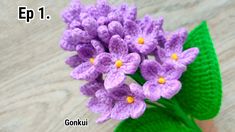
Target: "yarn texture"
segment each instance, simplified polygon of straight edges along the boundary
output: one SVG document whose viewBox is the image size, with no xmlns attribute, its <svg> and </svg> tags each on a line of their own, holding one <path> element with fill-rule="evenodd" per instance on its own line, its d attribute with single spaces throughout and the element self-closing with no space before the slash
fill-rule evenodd
<svg viewBox="0 0 235 132">
<path fill-rule="evenodd" d="M 161 131 L 168 132 L 192 132 L 192 130 L 184 126 L 183 123 L 180 122 L 172 116 L 170 115 L 166 112 L 160 109 L 152 108 L 148 108 L 145 112 L 140 118 L 136 119 L 132 119 L 130 118 L 126 120 L 119 124 L 119 126 L 113 131 L 118 132 L 163 132 Z"/>
<path fill-rule="evenodd" d="M 194 119 L 199 119 L 201 120 L 213 118 L 218 114 L 221 105 L 222 89 L 222 85 L 218 61 L 206 23 L 207 22 L 203 22 L 188 35 L 188 31 L 184 28 L 180 28 L 174 31 L 166 31 L 163 27 L 164 20 L 162 16 L 155 19 L 147 15 L 142 18 L 137 18 L 137 8 L 126 4 L 122 4 L 118 6 L 110 5 L 107 0 L 99 0 L 93 5 L 84 5 L 78 0 L 72 0 L 68 6 L 62 13 L 62 18 L 67 25 L 60 41 L 60 47 L 67 52 L 73 53 L 73 55 L 67 58 L 65 62 L 72 68 L 70 74 L 73 79 L 87 81 L 84 85 L 80 87 L 80 92 L 88 98 L 87 106 L 91 111 L 100 115 L 96 122 L 103 123 L 109 120 L 118 120 L 123 122 L 114 131 L 164 131 L 201 132 L 200 128 L 196 125 Z M 127 75 L 137 82 L 129 83 L 127 80 Z"/>
<path fill-rule="evenodd" d="M 166 100 L 162 99 L 158 100 L 159 103 L 169 106 L 167 110 L 160 107 L 150 108 L 145 111 L 144 115 L 139 118 L 134 120 L 130 118 L 122 122 L 115 128 L 115 132 L 133 132 L 140 131 L 153 132 L 157 131 L 176 132 L 188 132 L 201 131 L 198 127 L 191 128 L 190 124 L 195 124 L 194 119 L 205 120 L 213 118 L 217 115 L 220 109 L 222 98 L 222 80 L 220 74 L 219 64 L 213 44 L 208 29 L 206 22 L 203 22 L 192 31 L 191 31 L 184 45 L 184 49 L 188 49 L 192 47 L 198 47 L 200 51 L 198 56 L 193 63 L 188 66 L 186 71 L 180 79 L 182 83 L 182 89 L 173 99 L 173 107 L 166 102 Z M 140 84 L 145 84 L 145 79 L 141 75 L 138 70 L 134 75 L 130 75 L 130 77 L 137 81 Z M 188 127 L 185 122 L 189 122 L 191 121 L 184 117 L 188 117 L 192 120 Z M 184 123 L 181 122 L 184 121 Z"/>
<path fill-rule="evenodd" d="M 203 22 L 191 32 L 184 46 L 184 50 L 193 47 L 197 47 L 201 50 L 194 62 L 187 67 L 187 71 L 183 75 L 181 79 L 182 84 L 182 88 L 177 97 L 180 104 L 184 109 L 188 113 L 194 117 L 200 120 L 204 120 L 213 118 L 217 115 L 220 109 L 222 97 L 222 81 L 220 71 L 219 64 L 212 40 L 210 36 L 206 22 Z"/>
</svg>

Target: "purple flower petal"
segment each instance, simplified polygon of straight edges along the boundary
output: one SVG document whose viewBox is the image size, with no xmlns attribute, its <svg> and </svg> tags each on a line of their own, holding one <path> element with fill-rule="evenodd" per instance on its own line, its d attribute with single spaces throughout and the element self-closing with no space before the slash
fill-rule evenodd
<svg viewBox="0 0 235 132">
<path fill-rule="evenodd" d="M 65 63 L 69 65 L 70 67 L 74 68 L 81 64 L 83 62 L 81 58 L 77 55 L 74 55 L 66 59 Z"/>
<path fill-rule="evenodd" d="M 113 71 L 108 73 L 106 78 L 104 82 L 104 85 L 106 89 L 110 89 L 122 86 L 123 85 L 126 78 L 125 74 L 121 72 L 117 71 Z"/>
<path fill-rule="evenodd" d="M 102 100 L 102 99 L 109 98 L 111 99 L 107 90 L 103 89 L 99 89 L 101 90 L 98 90 L 95 94 L 96 97 Z"/>
<path fill-rule="evenodd" d="M 82 6 L 80 2 L 80 0 L 72 0 L 68 8 L 65 9 L 62 13 L 62 17 L 65 23 L 71 23 L 73 20 L 78 19 L 79 19 L 79 14 L 80 14 L 83 7 Z"/>
<path fill-rule="evenodd" d="M 80 20 L 83 20 L 91 16 L 89 14 L 88 12 L 81 12 L 80 15 Z"/>
<path fill-rule="evenodd" d="M 73 20 L 69 25 L 69 28 L 72 29 L 78 28 L 82 28 L 82 26 L 81 22 L 77 20 Z"/>
<path fill-rule="evenodd" d="M 99 113 L 104 112 L 107 108 L 104 104 L 103 106 L 102 103 L 100 103 L 98 98 L 94 97 L 90 99 L 88 103 L 88 107 L 92 112 Z M 104 108 L 105 110 L 103 110 Z"/>
<path fill-rule="evenodd" d="M 107 16 L 108 14 L 111 10 L 111 8 L 108 3 L 107 0 L 98 0 L 97 3 L 97 4 L 96 6 L 98 10 L 100 15 L 103 16 Z"/>
<path fill-rule="evenodd" d="M 72 35 L 74 39 L 75 37 L 79 43 L 89 43 L 92 39 L 93 37 L 90 35 L 89 35 L 87 31 L 84 31 L 78 28 L 74 28 L 76 29 L 73 29 Z"/>
<path fill-rule="evenodd" d="M 105 51 L 104 47 L 101 43 L 101 42 L 96 40 L 92 40 L 91 43 L 94 48 L 98 54 L 104 52 Z"/>
<path fill-rule="evenodd" d="M 188 34 L 187 29 L 183 28 L 181 28 L 177 31 L 179 31 L 179 35 L 181 40 L 181 43 L 184 43 L 187 38 Z"/>
<path fill-rule="evenodd" d="M 92 59 L 96 53 L 93 47 L 91 46 L 93 45 L 87 44 L 82 44 L 84 45 L 80 45 L 76 47 L 76 51 L 77 51 L 79 57 L 83 59 L 84 61 L 88 61 L 91 57 Z"/>
<path fill-rule="evenodd" d="M 172 69 L 168 71 L 165 73 L 165 78 L 168 80 L 176 80 L 180 78 L 182 74 L 182 71 L 180 70 Z M 163 76 L 164 76 L 164 75 L 163 74 Z"/>
<path fill-rule="evenodd" d="M 95 63 L 94 64 L 97 70 L 98 71 L 102 73 L 106 73 L 110 71 L 111 69 L 111 65 L 113 65 L 112 58 L 110 54 L 108 53 L 103 53 L 99 54 L 95 59 Z"/>
<path fill-rule="evenodd" d="M 123 36 L 124 31 L 123 27 L 121 23 L 117 21 L 113 21 L 109 23 L 108 27 L 109 31 L 111 34 L 112 35 L 116 35 Z"/>
<path fill-rule="evenodd" d="M 141 61 L 141 59 L 139 55 L 140 54 L 135 53 L 131 53 L 129 54 L 123 58 L 123 66 L 121 67 L 124 71 L 125 74 L 134 74 L 138 68 L 139 65 Z"/>
<path fill-rule="evenodd" d="M 187 65 L 193 62 L 198 54 L 199 53 L 199 49 L 197 48 L 191 48 L 186 50 L 181 54 L 180 62 L 183 63 L 181 64 Z"/>
<path fill-rule="evenodd" d="M 159 27 L 159 30 L 163 30 L 162 27 L 163 29 L 163 24 L 164 20 L 163 17 L 159 17 L 155 22 L 155 25 Z"/>
<path fill-rule="evenodd" d="M 138 44 L 138 39 L 143 36 L 140 36 L 133 40 L 132 45 L 134 45 L 134 46 L 137 50 L 138 52 L 146 55 L 150 53 L 156 49 L 158 43 L 157 39 L 156 39 L 152 36 L 150 36 L 144 37 L 145 42 L 143 43 L 145 44 Z"/>
<path fill-rule="evenodd" d="M 144 112 L 146 108 L 146 105 L 144 101 L 140 100 L 135 100 L 135 102 L 131 105 L 132 107 L 130 111 L 131 118 L 135 119 L 140 117 Z"/>
<path fill-rule="evenodd" d="M 183 28 L 181 29 L 180 29 L 173 33 L 171 37 L 167 43 L 166 41 L 165 48 L 166 49 L 168 53 L 181 53 L 183 48 L 183 45 L 186 39 L 187 35 L 187 30 Z M 168 51 L 169 50 L 171 51 Z"/>
<path fill-rule="evenodd" d="M 86 11 L 88 14 L 90 16 L 96 19 L 100 16 L 99 12 L 95 5 L 91 5 L 87 7 Z"/>
<path fill-rule="evenodd" d="M 114 100 L 118 101 L 125 100 L 127 95 L 131 94 L 129 86 L 125 84 L 122 85 L 122 86 L 115 88 L 114 88 L 110 90 L 109 91 L 110 94 Z"/>
<path fill-rule="evenodd" d="M 157 39 L 158 41 L 158 45 L 159 47 L 164 48 L 164 44 L 165 44 L 167 40 L 166 37 L 166 33 L 163 31 L 159 31 Z"/>
<path fill-rule="evenodd" d="M 87 18 L 82 21 L 82 25 L 86 31 L 87 31 L 89 35 L 96 36 L 97 36 L 97 32 L 98 24 L 94 18 L 90 17 Z"/>
<path fill-rule="evenodd" d="M 182 52 L 183 47 L 183 43 L 184 44 L 188 34 L 186 29 L 184 28 L 182 28 L 178 30 L 178 34 L 179 38 L 176 44 L 175 45 L 175 52 Z"/>
<path fill-rule="evenodd" d="M 74 79 L 81 80 L 93 81 L 94 80 L 98 77 L 99 73 L 98 73 L 93 65 L 93 64 L 90 63 L 90 62 L 86 62 L 79 65 L 79 66 L 74 69 L 71 73 L 71 75 Z"/>
<path fill-rule="evenodd" d="M 112 99 L 108 97 L 108 95 L 107 91 L 103 90 L 105 89 L 101 89 L 96 92 L 96 97 L 91 98 L 89 102 L 88 101 L 88 106 L 90 110 L 96 113 L 106 113 L 110 112 L 113 106 L 113 101 Z"/>
<path fill-rule="evenodd" d="M 108 26 L 103 25 L 101 26 L 99 26 L 97 30 L 98 31 L 98 35 L 101 40 L 106 43 L 109 43 L 109 40 L 111 36 L 107 27 Z"/>
<path fill-rule="evenodd" d="M 158 83 L 156 82 L 158 81 L 153 80 L 151 81 L 147 81 L 143 86 L 144 93 L 146 97 L 147 98 L 151 100 L 152 101 L 158 101 L 156 100 L 160 99 L 161 95 L 161 90 Z"/>
<path fill-rule="evenodd" d="M 74 37 L 73 34 L 74 36 L 73 30 L 65 30 L 63 34 L 63 36 L 61 40 L 60 41 L 60 45 L 62 49 L 70 51 L 75 51 L 77 44 L 78 46 L 78 42 L 77 38 Z"/>
<path fill-rule="evenodd" d="M 66 8 L 62 13 L 61 15 L 64 22 L 67 23 L 71 23 L 73 21 L 74 17 L 72 13 L 70 12 L 73 11 L 69 8 Z"/>
<path fill-rule="evenodd" d="M 144 99 L 145 98 L 143 89 L 140 85 L 133 83 L 132 83 L 128 86 L 130 87 L 130 91 L 134 94 L 134 96 L 140 99 Z"/>
<path fill-rule="evenodd" d="M 109 49 L 111 54 L 114 54 L 120 56 L 127 55 L 128 53 L 128 47 L 124 40 L 119 36 L 118 35 L 114 35 L 110 40 L 109 45 Z"/>
<path fill-rule="evenodd" d="M 94 96 L 97 90 L 98 91 L 100 89 L 104 88 L 103 84 L 96 81 L 92 81 L 92 82 L 87 83 L 84 85 L 80 87 L 80 91 L 83 95 L 90 96 Z"/>
<path fill-rule="evenodd" d="M 163 87 L 161 89 L 161 95 L 163 98 L 170 99 L 180 91 L 181 87 L 181 83 L 177 80 L 167 80 Z"/>
<path fill-rule="evenodd" d="M 141 67 L 141 73 L 143 77 L 147 80 L 152 80 L 156 79 L 157 75 L 158 75 L 158 71 L 162 69 L 160 64 L 156 61 L 152 60 L 144 60 L 142 63 L 140 69 Z"/>
<path fill-rule="evenodd" d="M 140 31 L 139 27 L 138 26 L 134 21 L 130 20 L 126 20 L 124 23 L 125 34 L 128 35 L 135 35 L 139 33 Z"/>
<path fill-rule="evenodd" d="M 125 17 L 126 19 L 135 20 L 137 16 L 137 8 L 135 7 L 133 7 L 129 9 L 129 11 Z"/>
<path fill-rule="evenodd" d="M 114 21 L 122 21 L 122 16 L 117 12 L 110 12 L 107 17 L 108 17 L 108 21 L 111 21 L 109 22 Z"/>
<path fill-rule="evenodd" d="M 158 49 L 157 47 L 157 53 L 155 57 L 155 58 L 159 58 L 159 61 L 160 59 L 162 63 L 165 61 L 166 57 L 166 51 L 163 49 L 159 47 Z"/>
<path fill-rule="evenodd" d="M 164 65 L 169 65 L 173 66 L 176 70 L 185 71 L 187 67 L 179 61 L 176 61 L 171 59 L 167 59 L 164 63 Z"/>
<path fill-rule="evenodd" d="M 130 114 L 130 105 L 123 101 L 120 101 L 116 102 L 116 103 L 111 112 L 111 118 L 114 119 L 119 120 L 123 120 L 129 118 Z"/>
<path fill-rule="evenodd" d="M 143 32 L 145 32 L 147 34 L 151 34 L 153 31 L 155 24 L 154 26 L 153 21 L 151 17 L 147 15 L 143 18 L 143 23 L 141 23 L 141 27 L 143 28 Z"/>
<path fill-rule="evenodd" d="M 108 18 L 106 17 L 99 17 L 97 21 L 98 24 L 100 25 L 104 25 L 108 23 Z"/>
<path fill-rule="evenodd" d="M 60 47 L 65 50 L 70 51 L 75 51 L 76 49 L 76 45 L 71 45 L 71 43 L 70 43 L 64 39 L 61 39 L 60 42 Z"/>
<path fill-rule="evenodd" d="M 167 40 L 164 46 L 165 47 L 165 51 L 168 53 L 172 53 L 173 52 L 174 54 L 175 50 L 175 47 L 174 47 L 177 43 L 177 42 L 179 39 L 178 33 L 172 33 L 167 36 Z M 181 45 L 183 45 L 182 43 Z"/>
</svg>

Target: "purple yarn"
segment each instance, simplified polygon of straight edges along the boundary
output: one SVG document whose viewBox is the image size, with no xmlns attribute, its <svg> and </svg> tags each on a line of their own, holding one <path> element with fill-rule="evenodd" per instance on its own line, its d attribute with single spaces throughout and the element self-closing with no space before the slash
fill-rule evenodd
<svg viewBox="0 0 235 132">
<path fill-rule="evenodd" d="M 123 120 L 129 118 L 138 118 L 143 114 L 146 108 L 145 99 L 152 101 L 156 101 L 161 98 L 170 99 L 180 91 L 181 87 L 181 83 L 179 79 L 189 64 L 193 62 L 199 52 L 198 48 L 191 48 L 183 51 L 183 45 L 187 37 L 187 31 L 183 28 L 173 32 L 166 32 L 163 28 L 163 18 L 153 19 L 149 16 L 146 16 L 142 19 L 137 19 L 137 8 L 133 6 L 128 6 L 126 3 L 116 7 L 111 5 L 105 0 L 97 0 L 96 5 L 86 6 L 81 4 L 79 0 L 72 0 L 68 7 L 62 12 L 62 18 L 67 26 L 60 40 L 60 47 L 66 51 L 74 52 L 74 55 L 66 59 L 66 63 L 72 68 L 71 76 L 75 79 L 89 81 L 79 89 L 82 94 L 89 97 L 88 108 L 92 111 L 101 115 L 96 123 L 101 123 L 110 119 Z M 134 74 L 139 69 L 146 82 L 143 86 L 133 83 L 128 86 L 125 82 L 127 74 Z M 155 60 L 151 60 L 149 56 L 154 56 Z"/>
</svg>

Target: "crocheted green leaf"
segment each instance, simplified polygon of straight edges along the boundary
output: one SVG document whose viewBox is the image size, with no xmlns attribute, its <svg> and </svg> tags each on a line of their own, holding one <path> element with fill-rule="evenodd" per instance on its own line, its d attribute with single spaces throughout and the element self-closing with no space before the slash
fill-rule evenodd
<svg viewBox="0 0 235 132">
<path fill-rule="evenodd" d="M 167 113 L 166 112 L 156 108 L 148 108 L 145 112 L 140 118 L 136 119 L 132 119 L 130 118 L 121 122 L 115 129 L 114 131 L 117 132 L 163 132 L 161 131 L 168 132 L 191 132 L 192 130 L 188 128 L 182 123 L 178 120 L 174 118 L 175 117 Z"/>
<path fill-rule="evenodd" d="M 183 75 L 181 79 L 182 83 L 182 89 L 176 97 L 180 104 L 186 112 L 190 114 L 194 117 L 198 119 L 203 120 L 212 118 L 217 115 L 219 111 L 221 103 L 222 93 L 222 81 L 221 79 L 219 65 L 213 44 L 208 29 L 206 22 L 202 22 L 199 26 L 194 29 L 189 35 L 187 40 L 184 46 L 184 50 L 193 47 L 197 47 L 201 50 L 199 54 L 194 62 L 188 66 L 187 71 Z"/>
</svg>

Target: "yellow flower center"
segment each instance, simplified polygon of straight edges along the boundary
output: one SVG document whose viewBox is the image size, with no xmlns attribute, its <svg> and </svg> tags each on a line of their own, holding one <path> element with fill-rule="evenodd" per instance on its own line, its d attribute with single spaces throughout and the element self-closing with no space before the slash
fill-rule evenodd
<svg viewBox="0 0 235 132">
<path fill-rule="evenodd" d="M 91 64 L 94 64 L 95 59 L 94 58 L 90 58 L 89 60 Z"/>
<path fill-rule="evenodd" d="M 160 84 L 164 84 L 166 82 L 165 78 L 161 77 L 158 79 L 158 83 Z"/>
<path fill-rule="evenodd" d="M 115 62 L 115 66 L 118 68 L 120 68 L 123 64 L 124 63 L 120 60 L 118 60 Z"/>
<path fill-rule="evenodd" d="M 145 40 L 144 42 L 144 38 L 140 37 L 139 39 L 138 37 L 138 44 L 144 44 Z"/>
<path fill-rule="evenodd" d="M 176 60 L 178 60 L 178 55 L 175 53 L 171 55 L 171 59 Z"/>
<path fill-rule="evenodd" d="M 127 96 L 126 100 L 128 104 L 129 103 L 130 104 L 134 102 L 135 98 L 134 100 L 134 97 L 130 96 Z"/>
</svg>

